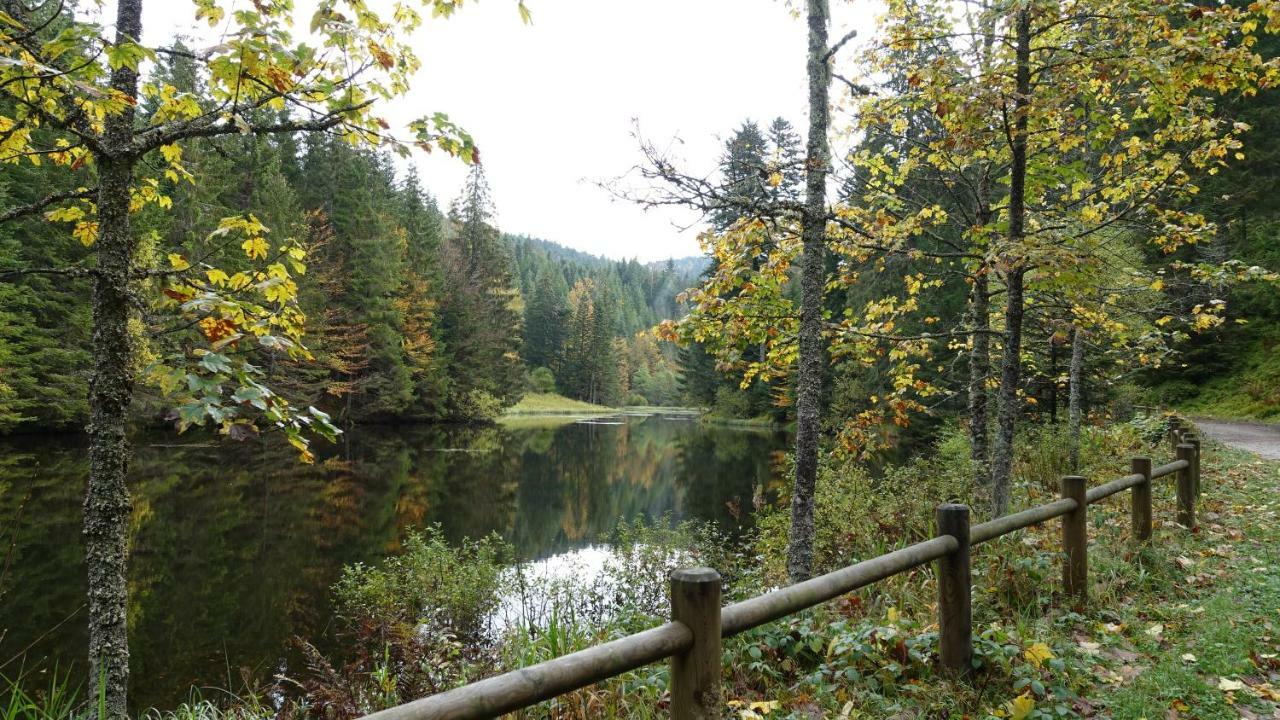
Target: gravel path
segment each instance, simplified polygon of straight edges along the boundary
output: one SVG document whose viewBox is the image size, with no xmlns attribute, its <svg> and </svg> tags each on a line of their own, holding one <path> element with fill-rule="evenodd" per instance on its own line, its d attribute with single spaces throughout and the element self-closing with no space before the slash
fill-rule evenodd
<svg viewBox="0 0 1280 720">
<path fill-rule="evenodd" d="M 1205 419 L 1195 418 L 1194 422 L 1208 437 L 1233 447 L 1253 452 L 1267 459 L 1280 459 L 1280 425 L 1251 422 Z"/>
</svg>

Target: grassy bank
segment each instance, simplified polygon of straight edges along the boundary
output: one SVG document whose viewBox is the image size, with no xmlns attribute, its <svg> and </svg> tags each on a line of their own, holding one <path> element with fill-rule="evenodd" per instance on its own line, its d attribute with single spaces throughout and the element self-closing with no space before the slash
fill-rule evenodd
<svg viewBox="0 0 1280 720">
<path fill-rule="evenodd" d="M 585 402 L 569 398 L 553 393 L 527 393 L 520 401 L 505 412 L 504 416 L 568 414 L 607 414 L 617 412 L 617 409 Z"/>
<path fill-rule="evenodd" d="M 729 427 L 737 427 L 763 429 L 782 429 L 783 425 L 768 417 L 748 418 L 741 418 L 724 416 L 711 413 L 700 416 L 700 421 L 707 424 Z"/>
</svg>

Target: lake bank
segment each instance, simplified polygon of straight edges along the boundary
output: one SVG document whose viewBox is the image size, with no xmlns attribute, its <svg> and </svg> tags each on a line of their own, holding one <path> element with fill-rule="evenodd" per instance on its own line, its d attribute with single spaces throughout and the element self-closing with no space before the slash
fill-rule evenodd
<svg viewBox="0 0 1280 720">
<path fill-rule="evenodd" d="M 240 668 L 265 678 L 300 661 L 288 648 L 291 636 L 320 637 L 331 620 L 330 587 L 349 563 L 371 563 L 400 552 L 407 531 L 438 523 L 449 542 L 498 533 L 526 559 L 540 560 L 607 542 L 619 522 L 667 517 L 711 520 L 731 530 L 750 522 L 753 495 L 779 481 L 786 437 L 704 426 L 675 414 L 629 412 L 590 419 L 524 417 L 511 426 L 372 426 L 352 429 L 337 445 L 317 444 L 317 464 L 304 467 L 273 437 L 226 445 L 209 439 L 140 432 L 133 437 L 130 589 L 136 706 L 174 707 L 192 686 L 239 687 Z M 5 518 L 4 540 L 15 548 L 0 585 L 0 662 L 32 644 L 26 668 L 75 668 L 85 653 L 83 552 L 79 543 L 86 461 L 82 435 L 0 439 L 0 517 Z"/>
</svg>

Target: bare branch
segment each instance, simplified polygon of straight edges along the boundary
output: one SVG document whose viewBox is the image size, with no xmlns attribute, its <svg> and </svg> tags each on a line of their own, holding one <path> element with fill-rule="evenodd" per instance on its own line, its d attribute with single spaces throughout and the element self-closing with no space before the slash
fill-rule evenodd
<svg viewBox="0 0 1280 720">
<path fill-rule="evenodd" d="M 53 193 L 38 201 L 6 210 L 0 213 L 0 223 L 6 222 L 40 212 L 50 205 L 72 199 L 85 199 L 93 197 L 98 192 L 96 188 L 81 189 Z"/>
</svg>

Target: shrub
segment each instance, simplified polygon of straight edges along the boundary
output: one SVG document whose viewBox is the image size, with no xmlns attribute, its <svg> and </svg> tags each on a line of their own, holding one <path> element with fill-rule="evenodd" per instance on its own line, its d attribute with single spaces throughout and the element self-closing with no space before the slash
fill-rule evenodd
<svg viewBox="0 0 1280 720">
<path fill-rule="evenodd" d="M 713 413 L 718 416 L 728 418 L 746 418 L 750 416 L 750 400 L 746 393 L 741 391 L 735 387 L 721 386 L 716 392 L 713 407 Z"/>
<path fill-rule="evenodd" d="M 473 390 L 456 399 L 455 415 L 457 419 L 480 421 L 492 420 L 501 414 L 505 406 L 501 399 L 484 390 Z"/>
<path fill-rule="evenodd" d="M 556 385 L 556 380 L 551 370 L 545 367 L 538 367 L 530 372 L 528 380 L 530 389 L 534 392 L 545 394 L 553 393 L 557 392 Z"/>
<path fill-rule="evenodd" d="M 336 610 L 340 617 L 351 624 L 370 623 L 378 626 L 415 625 L 429 622 L 464 637 L 477 637 L 485 630 L 488 618 L 497 607 L 501 574 L 512 555 L 511 547 L 495 534 L 477 541 L 467 540 L 455 548 L 446 541 L 439 526 L 434 524 L 419 532 L 411 532 L 405 542 L 403 554 L 388 559 L 376 567 L 359 563 L 345 568 L 342 577 L 334 587 Z"/>
<path fill-rule="evenodd" d="M 820 464 L 815 500 L 814 573 L 826 572 L 854 562 L 881 554 L 899 545 L 914 542 L 931 537 L 935 505 L 949 501 L 972 503 L 973 490 L 967 443 L 958 429 L 948 429 L 930 452 L 917 456 L 904 465 L 886 468 L 882 477 L 875 477 L 864 465 L 828 456 Z M 790 523 L 789 508 L 785 503 L 762 510 L 756 519 L 759 530 L 757 552 L 770 563 L 769 574 L 779 581 L 785 575 L 782 566 Z"/>
</svg>

